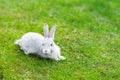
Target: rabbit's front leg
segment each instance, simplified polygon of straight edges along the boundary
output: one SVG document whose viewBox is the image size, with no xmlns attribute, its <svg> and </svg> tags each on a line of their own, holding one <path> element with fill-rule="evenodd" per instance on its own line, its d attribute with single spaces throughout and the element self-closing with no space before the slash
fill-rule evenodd
<svg viewBox="0 0 120 80">
<path fill-rule="evenodd" d="M 63 60 L 67 59 L 63 56 L 59 55 L 58 55 L 54 58 L 56 61 Z"/>
<path fill-rule="evenodd" d="M 60 55 L 59 58 L 61 60 L 65 60 L 66 58 L 65 57 Z"/>
<path fill-rule="evenodd" d="M 59 56 L 55 55 L 57 56 L 52 56 L 51 59 L 58 61 L 60 60 Z"/>
</svg>

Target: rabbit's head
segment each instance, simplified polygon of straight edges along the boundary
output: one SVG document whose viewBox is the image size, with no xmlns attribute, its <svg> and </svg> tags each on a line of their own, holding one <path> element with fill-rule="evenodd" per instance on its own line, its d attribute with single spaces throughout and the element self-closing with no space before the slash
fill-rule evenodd
<svg viewBox="0 0 120 80">
<path fill-rule="evenodd" d="M 44 26 L 44 39 L 42 43 L 42 48 L 41 49 L 42 53 L 46 54 L 44 55 L 49 55 L 54 52 L 55 43 L 54 42 L 54 34 L 56 29 L 56 25 L 53 25 L 52 29 L 51 29 L 49 33 L 48 25 L 46 23 Z"/>
</svg>

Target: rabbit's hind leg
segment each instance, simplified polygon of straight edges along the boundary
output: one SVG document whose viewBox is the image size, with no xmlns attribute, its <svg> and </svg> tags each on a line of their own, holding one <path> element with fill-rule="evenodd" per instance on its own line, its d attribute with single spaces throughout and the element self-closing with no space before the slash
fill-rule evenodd
<svg viewBox="0 0 120 80">
<path fill-rule="evenodd" d="M 25 55 L 29 55 L 30 54 L 27 50 L 23 50 L 25 54 Z"/>
</svg>

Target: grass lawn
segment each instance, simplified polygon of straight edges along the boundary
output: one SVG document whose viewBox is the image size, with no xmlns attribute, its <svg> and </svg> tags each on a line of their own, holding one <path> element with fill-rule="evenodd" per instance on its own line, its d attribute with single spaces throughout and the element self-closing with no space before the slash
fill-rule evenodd
<svg viewBox="0 0 120 80">
<path fill-rule="evenodd" d="M 120 80 L 120 4 L 119 0 L 0 0 L 0 79 L 7 80 Z M 61 54 L 67 58 L 65 61 L 57 61 L 45 59 L 42 59 L 34 55 L 30 55 L 26 56 L 20 49 L 18 45 L 14 45 L 14 41 L 19 38 L 24 34 L 28 32 L 35 32 L 43 34 L 43 27 L 44 23 L 49 23 L 50 27 L 54 24 L 57 24 L 57 29 L 55 35 L 55 41 L 61 48 Z"/>
</svg>

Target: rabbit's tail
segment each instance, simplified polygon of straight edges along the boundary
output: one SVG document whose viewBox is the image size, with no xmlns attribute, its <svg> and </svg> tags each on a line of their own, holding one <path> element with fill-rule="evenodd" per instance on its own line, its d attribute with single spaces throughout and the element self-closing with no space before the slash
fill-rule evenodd
<svg viewBox="0 0 120 80">
<path fill-rule="evenodd" d="M 21 39 L 17 40 L 13 43 L 19 45 L 20 44 L 20 40 Z"/>
</svg>

